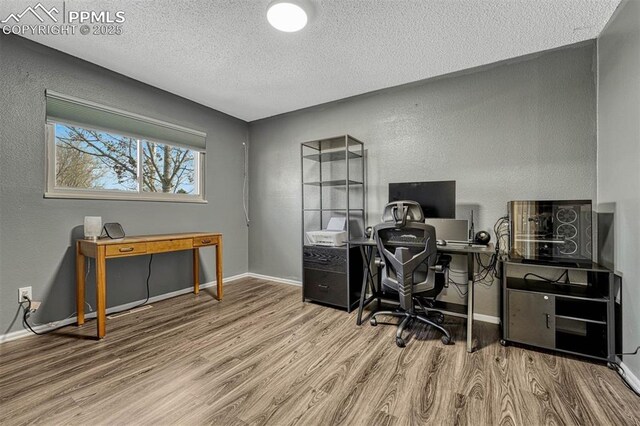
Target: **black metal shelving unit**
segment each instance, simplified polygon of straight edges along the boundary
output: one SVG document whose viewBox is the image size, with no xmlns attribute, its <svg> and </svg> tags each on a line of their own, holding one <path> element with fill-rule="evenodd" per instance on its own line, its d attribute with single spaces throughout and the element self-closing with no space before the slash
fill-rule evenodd
<svg viewBox="0 0 640 426">
<path fill-rule="evenodd" d="M 301 143 L 302 205 L 302 236 L 303 302 L 307 300 L 345 309 L 349 312 L 356 306 L 359 300 L 362 277 L 362 262 L 358 247 L 348 246 L 330 247 L 310 245 L 306 238 L 306 232 L 325 229 L 331 217 L 346 217 L 346 231 L 349 239 L 360 237 L 364 234 L 365 206 L 365 188 L 364 143 L 351 136 L 345 135 Z"/>
</svg>

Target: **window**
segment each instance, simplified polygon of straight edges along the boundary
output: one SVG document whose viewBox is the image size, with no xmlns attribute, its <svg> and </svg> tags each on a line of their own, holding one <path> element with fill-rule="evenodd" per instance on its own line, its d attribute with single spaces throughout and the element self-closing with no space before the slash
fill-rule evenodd
<svg viewBox="0 0 640 426">
<path fill-rule="evenodd" d="M 60 120 L 58 116 L 71 114 L 52 114 L 58 110 L 55 104 L 50 107 L 49 96 L 47 92 L 47 133 L 48 157 L 47 190 L 45 196 L 56 198 L 136 199 L 141 200 L 204 202 L 203 173 L 204 155 L 199 146 L 191 147 L 141 135 L 155 136 L 165 129 L 145 128 L 150 122 L 143 122 L 138 128 L 135 122 L 117 123 L 113 117 L 87 116 L 85 111 L 72 111 L 75 116 L 83 115 L 84 121 L 94 123 L 102 120 L 113 128 L 120 128 L 126 131 L 101 130 L 99 126 L 73 123 Z M 135 134 L 127 131 L 143 129 Z"/>
<path fill-rule="evenodd" d="M 144 141 L 142 147 L 143 154 L 142 181 L 142 185 L 143 191 L 150 192 L 154 192 L 184 194 L 192 194 L 196 191 L 197 173 L 196 162 L 195 158 L 196 154 L 187 149 L 146 141 Z"/>
<path fill-rule="evenodd" d="M 133 138 L 59 123 L 55 123 L 55 180 L 54 189 L 82 189 L 116 191 L 138 192 L 138 147 L 139 141 Z"/>
</svg>

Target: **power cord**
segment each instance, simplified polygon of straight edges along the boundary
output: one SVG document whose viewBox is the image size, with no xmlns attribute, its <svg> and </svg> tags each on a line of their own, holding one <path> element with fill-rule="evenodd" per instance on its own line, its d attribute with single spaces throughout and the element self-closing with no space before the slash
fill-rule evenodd
<svg viewBox="0 0 640 426">
<path fill-rule="evenodd" d="M 619 356 L 630 355 L 637 355 L 640 350 L 640 346 L 636 347 L 636 348 L 634 352 L 629 352 L 617 353 L 614 355 L 621 355 Z"/>
<path fill-rule="evenodd" d="M 47 334 L 56 330 L 61 327 L 51 329 L 41 332 L 35 331 L 29 323 L 28 319 L 31 312 L 32 300 L 27 296 L 22 296 L 27 301 L 20 301 L 20 305 L 23 309 L 23 323 L 33 334 L 38 335 L 42 335 Z M 26 309 L 24 304 L 27 303 Z"/>
<path fill-rule="evenodd" d="M 508 216 L 502 216 L 495 222 L 493 229 L 496 237 L 495 250 L 491 255 L 488 264 L 483 263 L 480 254 L 476 253 L 475 258 L 479 270 L 477 274 L 474 275 L 474 282 L 480 283 L 486 287 L 491 287 L 496 279 L 501 279 L 499 272 L 500 272 L 499 263 L 501 259 L 502 247 L 502 242 L 504 238 L 508 237 L 508 230 L 505 230 L 505 225 L 508 224 Z"/>
<path fill-rule="evenodd" d="M 32 328 L 33 327 L 37 327 L 47 325 L 50 327 L 55 327 L 57 326 L 59 322 L 64 321 L 73 317 L 76 316 L 77 312 L 78 311 L 74 311 L 73 313 L 66 317 L 60 320 L 52 321 L 45 324 L 46 323 L 31 323 Z M 89 308 L 85 313 L 85 314 L 92 313 L 94 312 L 92 307 L 89 303 L 85 301 L 85 305 Z"/>
<path fill-rule="evenodd" d="M 480 254 L 475 253 L 475 258 L 479 271 L 474 274 L 473 281 L 488 288 L 492 287 L 495 279 L 500 279 L 499 269 L 499 264 L 502 247 L 502 242 L 508 235 L 508 231 L 503 230 L 508 222 L 508 216 L 502 216 L 495 222 L 493 229 L 496 236 L 495 251 L 491 256 L 488 263 L 485 264 L 482 260 Z M 468 287 L 465 292 L 460 288 L 469 284 L 467 283 L 460 283 L 450 278 L 447 283 L 454 285 L 459 295 L 464 298 L 468 292 Z M 467 271 L 462 271 L 450 269 L 450 272 L 467 275 Z"/>
<path fill-rule="evenodd" d="M 570 282 L 568 269 L 567 269 L 556 279 L 555 280 L 549 279 L 547 278 L 534 273 L 528 273 L 524 275 L 523 279 L 526 280 L 528 276 L 533 276 L 545 282 L 555 284 L 560 283 L 563 278 L 564 278 L 564 280 L 563 284 L 571 285 L 572 283 Z"/>
<path fill-rule="evenodd" d="M 467 285 L 467 283 L 463 284 L 456 282 L 450 278 L 449 277 L 448 282 L 449 284 L 453 284 L 460 297 L 463 298 L 467 295 L 468 291 L 462 291 L 461 286 Z"/>
<path fill-rule="evenodd" d="M 149 259 L 148 268 L 148 274 L 146 280 L 146 297 L 144 301 L 138 305 L 132 308 L 126 310 L 128 310 L 135 309 L 145 305 L 149 300 L 150 296 L 150 286 L 149 284 L 152 271 L 152 268 L 153 254 L 151 254 Z"/>
<path fill-rule="evenodd" d="M 153 254 L 151 254 L 149 259 L 148 268 L 148 272 L 146 280 L 146 297 L 144 301 L 137 305 L 131 308 L 124 309 L 120 311 L 109 313 L 112 315 L 127 311 L 133 310 L 141 307 L 147 304 L 150 298 L 150 280 L 152 269 Z"/>
<path fill-rule="evenodd" d="M 622 380 L 626 387 L 630 389 L 636 396 L 640 397 L 640 392 L 633 387 L 631 385 L 629 382 L 625 372 L 620 363 L 616 362 L 609 362 L 608 367 L 616 371 Z M 637 355 L 640 350 L 640 345 L 632 352 L 622 353 L 618 353 L 614 355 Z"/>
<path fill-rule="evenodd" d="M 55 327 L 41 332 L 35 330 L 29 322 L 29 318 L 31 313 L 32 302 L 30 298 L 26 296 L 23 296 L 24 300 L 19 303 L 23 310 L 23 325 L 27 327 L 34 335 L 45 335 L 61 328 L 65 326 Z M 151 254 L 148 265 L 148 274 L 146 280 L 146 297 L 144 301 L 134 307 L 114 313 L 119 313 L 128 310 L 136 309 L 146 304 L 150 298 L 150 280 L 152 269 L 153 254 Z M 68 319 L 74 316 L 78 312 L 74 312 L 66 318 L 62 320 Z M 89 272 L 90 263 L 88 263 L 87 272 L 85 278 L 88 276 Z M 93 309 L 89 303 L 85 302 L 89 307 L 92 313 Z M 34 326 L 42 325 L 44 324 L 34 324 Z"/>
</svg>

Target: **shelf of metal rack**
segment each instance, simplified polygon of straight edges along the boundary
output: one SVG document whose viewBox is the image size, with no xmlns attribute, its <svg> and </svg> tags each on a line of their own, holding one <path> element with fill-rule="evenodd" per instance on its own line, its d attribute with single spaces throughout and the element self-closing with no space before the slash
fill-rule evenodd
<svg viewBox="0 0 640 426">
<path fill-rule="evenodd" d="M 316 186 L 328 186 L 326 187 L 335 186 L 347 186 L 347 180 L 332 180 L 328 181 L 306 182 L 302 183 L 305 185 Z M 348 184 L 351 185 L 362 185 L 362 182 L 350 180 L 348 180 Z"/>
</svg>

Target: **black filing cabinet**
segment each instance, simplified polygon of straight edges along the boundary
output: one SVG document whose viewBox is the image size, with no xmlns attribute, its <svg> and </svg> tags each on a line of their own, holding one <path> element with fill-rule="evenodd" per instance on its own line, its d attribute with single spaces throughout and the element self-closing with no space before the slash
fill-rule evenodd
<svg viewBox="0 0 640 426">
<path fill-rule="evenodd" d="M 360 296 L 360 290 L 362 283 L 363 266 L 358 247 L 349 248 L 345 247 L 328 247 L 305 245 L 303 249 L 303 299 L 317 302 L 345 309 L 349 311 L 358 303 Z"/>
</svg>

